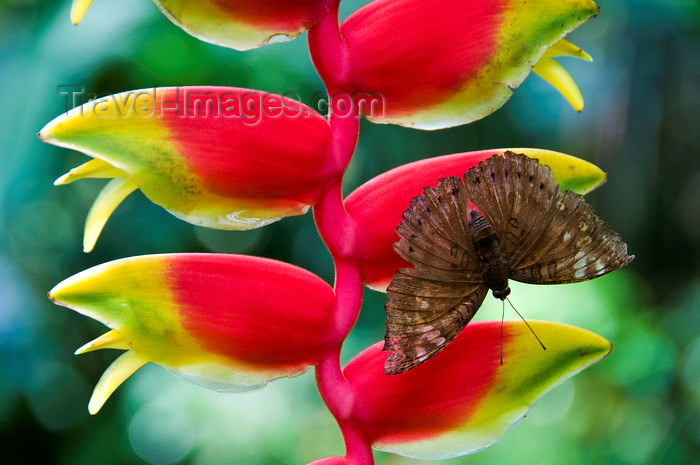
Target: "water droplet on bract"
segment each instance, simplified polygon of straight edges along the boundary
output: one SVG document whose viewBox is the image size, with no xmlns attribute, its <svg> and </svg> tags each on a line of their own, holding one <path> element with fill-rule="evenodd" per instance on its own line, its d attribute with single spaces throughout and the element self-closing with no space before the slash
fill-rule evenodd
<svg viewBox="0 0 700 465">
<path fill-rule="evenodd" d="M 266 44 L 270 44 L 286 42 L 292 40 L 290 39 L 292 38 L 287 35 L 283 34 L 276 34 L 274 35 L 269 37 L 265 42 Z"/>
</svg>

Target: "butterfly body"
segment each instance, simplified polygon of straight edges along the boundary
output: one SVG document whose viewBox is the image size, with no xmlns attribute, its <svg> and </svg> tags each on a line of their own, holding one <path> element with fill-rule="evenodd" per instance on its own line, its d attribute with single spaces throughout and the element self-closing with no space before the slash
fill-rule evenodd
<svg viewBox="0 0 700 465">
<path fill-rule="evenodd" d="M 397 270 L 387 290 L 389 299 L 385 305 L 387 316 L 384 350 L 391 351 L 384 364 L 386 374 L 399 374 L 424 362 L 444 349 L 471 320 L 490 289 L 496 298 L 503 300 L 510 294 L 509 279 L 531 284 L 555 284 L 579 282 L 592 279 L 624 266 L 632 259 L 620 237 L 599 218 L 581 196 L 570 191 L 560 191 L 549 168 L 524 155 L 506 152 L 504 156 L 496 155 L 470 169 L 463 178 L 453 177 L 442 179 L 436 187 L 425 188 L 423 194 L 413 198 L 397 230 L 400 240 L 394 246 L 395 250 L 414 267 Z"/>
<path fill-rule="evenodd" d="M 482 264 L 482 272 L 484 279 L 484 283 L 492 292 L 494 297 L 503 300 L 510 294 L 510 289 L 508 285 L 508 273 L 507 264 L 502 252 L 496 231 L 492 224 L 483 216 L 474 210 L 469 210 L 469 234 L 476 253 Z"/>
</svg>

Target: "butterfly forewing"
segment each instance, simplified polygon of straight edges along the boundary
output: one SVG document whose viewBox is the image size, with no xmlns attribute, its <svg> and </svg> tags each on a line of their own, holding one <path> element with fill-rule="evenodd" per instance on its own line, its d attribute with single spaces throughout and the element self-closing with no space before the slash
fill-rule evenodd
<svg viewBox="0 0 700 465">
<path fill-rule="evenodd" d="M 464 179 L 468 197 L 489 221 L 494 227 L 499 238 L 503 253 L 510 260 L 523 255 L 523 251 L 538 241 L 542 230 L 551 221 L 550 212 L 559 189 L 549 168 L 540 165 L 537 161 L 522 155 L 506 152 L 505 156 L 494 156 L 465 173 Z"/>
<path fill-rule="evenodd" d="M 634 258 L 627 253 L 627 246 L 615 232 L 593 213 L 593 209 L 583 200 L 582 196 L 565 190 L 559 194 L 553 209 L 556 213 L 553 219 L 541 233 L 541 240 L 534 244 L 513 268 L 510 274 L 512 279 L 528 283 L 541 284 L 557 284 L 578 282 L 592 279 L 622 267 Z"/>
<path fill-rule="evenodd" d="M 385 369 L 386 374 L 398 374 L 418 365 L 438 353 L 457 336 L 475 314 L 488 291 L 488 287 L 482 283 L 471 282 L 459 272 L 413 269 L 402 269 L 396 273 L 387 291 L 389 299 L 385 306 L 387 317 L 385 343 L 384 349 L 392 352 L 386 360 Z"/>
<path fill-rule="evenodd" d="M 403 216 L 404 220 L 396 230 L 401 239 L 394 246 L 395 250 L 405 259 L 415 266 L 428 269 L 445 270 L 462 270 L 477 273 L 481 270 L 467 233 L 468 225 L 466 210 L 466 198 L 464 185 L 458 177 L 442 179 L 437 188 L 427 187 L 423 194 L 414 198 Z"/>
</svg>

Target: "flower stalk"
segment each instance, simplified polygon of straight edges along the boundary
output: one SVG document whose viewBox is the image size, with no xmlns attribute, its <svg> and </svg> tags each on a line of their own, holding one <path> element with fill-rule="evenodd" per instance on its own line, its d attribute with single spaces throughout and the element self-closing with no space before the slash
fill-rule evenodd
<svg viewBox="0 0 700 465">
<path fill-rule="evenodd" d="M 328 190 L 326 195 L 314 208 L 314 217 L 320 235 L 332 255 L 335 268 L 334 290 L 336 297 L 336 331 L 345 338 L 356 322 L 362 304 L 363 286 L 358 268 L 353 258 L 355 247 L 356 223 L 344 207 L 340 181 Z M 340 366 L 340 344 L 316 366 L 316 379 L 320 395 L 337 422 L 344 438 L 346 453 L 345 458 L 348 464 L 359 465 L 370 465 L 374 463 L 371 447 L 354 418 L 357 400 L 353 387 L 345 377 Z M 309 47 L 312 60 L 327 86 L 331 110 L 335 99 L 339 95 L 350 72 L 350 64 L 347 46 L 340 32 L 338 20 L 338 7 L 336 4 L 320 23 L 309 31 Z M 355 150 L 359 132 L 359 114 L 354 106 L 349 114 L 342 116 L 330 111 L 328 116 L 332 134 L 329 152 L 337 166 L 347 166 Z"/>
</svg>

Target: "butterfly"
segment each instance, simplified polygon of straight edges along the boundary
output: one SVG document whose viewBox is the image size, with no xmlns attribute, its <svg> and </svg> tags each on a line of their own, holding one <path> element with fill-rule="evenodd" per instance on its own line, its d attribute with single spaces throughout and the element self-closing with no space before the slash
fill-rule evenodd
<svg viewBox="0 0 700 465">
<path fill-rule="evenodd" d="M 413 198 L 397 230 L 400 239 L 393 248 L 414 267 L 398 269 L 387 289 L 385 351 L 391 351 L 385 362 L 385 372 L 390 375 L 402 373 L 426 361 L 444 349 L 472 319 L 490 289 L 494 297 L 505 300 L 509 293 L 508 279 L 533 284 L 559 284 L 586 281 L 613 271 L 629 263 L 634 257 L 627 253 L 627 246 L 618 235 L 598 217 L 580 195 L 567 190 L 561 192 L 550 168 L 527 156 L 507 151 L 503 156 L 495 155 L 468 170 L 461 179 L 455 176 L 439 180 L 438 186 L 425 188 L 423 194 Z"/>
</svg>

